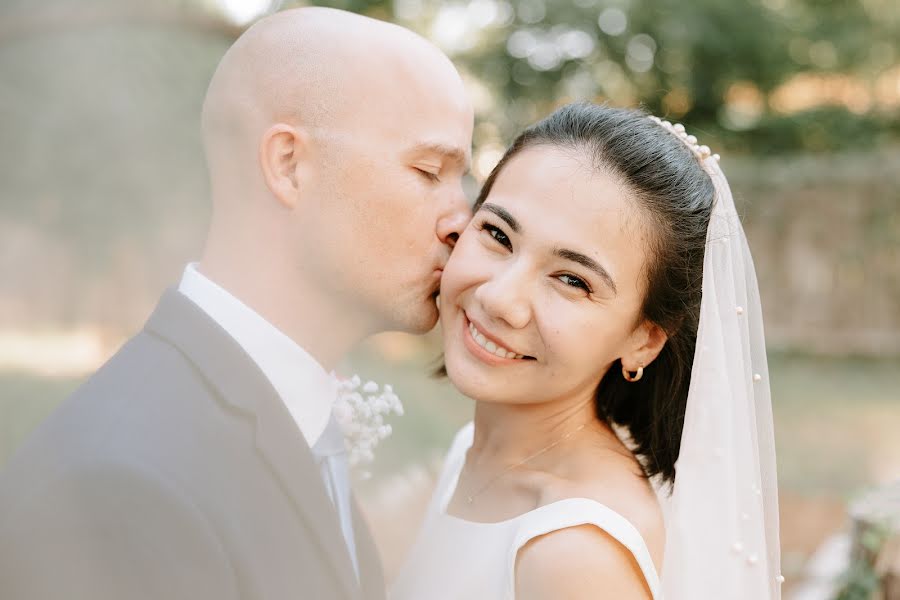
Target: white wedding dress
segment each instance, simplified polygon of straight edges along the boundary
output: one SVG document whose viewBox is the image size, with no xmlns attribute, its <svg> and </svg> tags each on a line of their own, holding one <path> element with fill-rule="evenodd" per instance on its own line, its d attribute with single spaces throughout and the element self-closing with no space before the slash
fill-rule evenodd
<svg viewBox="0 0 900 600">
<path fill-rule="evenodd" d="M 594 500 L 575 498 L 556 502 L 500 523 L 473 523 L 447 515 L 445 509 L 454 492 L 474 432 L 471 425 L 461 430 L 451 449 L 418 540 L 393 590 L 393 600 L 512 599 L 515 561 L 518 550 L 532 538 L 562 528 L 589 523 L 601 528 L 632 551 L 656 600 L 708 600 L 781 600 L 779 525 L 774 430 L 761 305 L 753 261 L 728 182 L 719 165 L 719 159 L 680 126 L 650 116 L 664 131 L 681 139 L 693 151 L 715 186 L 715 199 L 707 233 L 699 326 L 674 484 L 670 490 L 656 490 L 665 521 L 666 541 L 661 578 L 655 571 L 641 536 L 626 519 Z"/>
<path fill-rule="evenodd" d="M 643 538 L 632 524 L 622 516 L 597 501 L 585 498 L 570 498 L 551 503 L 513 518 L 494 523 L 471 522 L 447 514 L 446 508 L 454 494 L 458 479 L 473 439 L 473 424 L 469 423 L 457 434 L 449 452 L 417 540 L 390 593 L 390 600 L 514 600 L 515 563 L 518 551 L 531 539 L 563 528 L 587 524 L 595 525 L 617 540 L 633 554 L 642 571 L 655 600 L 661 599 L 659 578 Z"/>
</svg>

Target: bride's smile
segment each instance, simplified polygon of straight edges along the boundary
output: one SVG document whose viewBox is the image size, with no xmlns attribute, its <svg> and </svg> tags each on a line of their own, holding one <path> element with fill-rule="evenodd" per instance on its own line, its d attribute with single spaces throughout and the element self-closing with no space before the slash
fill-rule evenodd
<svg viewBox="0 0 900 600">
<path fill-rule="evenodd" d="M 442 276 L 441 311 L 447 372 L 455 385 L 472 398 L 495 402 L 534 403 L 566 397 L 579 398 L 595 388 L 613 361 L 630 352 L 634 361 L 648 365 L 653 357 L 647 342 L 661 334 L 653 325 L 639 322 L 640 304 L 645 292 L 645 227 L 630 192 L 613 177 L 585 168 L 582 158 L 558 148 L 541 146 L 523 151 L 503 169 L 456 246 Z"/>
<path fill-rule="evenodd" d="M 473 355 L 480 358 L 489 364 L 508 364 L 518 360 L 533 360 L 533 357 L 518 353 L 508 348 L 509 345 L 490 333 L 483 327 L 478 327 L 470 316 L 464 313 L 464 324 L 467 324 L 468 334 L 464 339 L 466 347 L 472 351 Z"/>
</svg>

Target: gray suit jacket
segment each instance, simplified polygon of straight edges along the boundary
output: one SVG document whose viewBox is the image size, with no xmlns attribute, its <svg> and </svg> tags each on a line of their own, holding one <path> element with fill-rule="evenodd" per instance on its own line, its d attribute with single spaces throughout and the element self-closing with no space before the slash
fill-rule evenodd
<svg viewBox="0 0 900 600">
<path fill-rule="evenodd" d="M 0 597 L 5 600 L 256 599 L 368 600 L 384 598 L 384 583 L 376 548 L 354 502 L 354 519 L 361 585 L 356 580 L 336 514 L 306 442 L 272 386 L 238 344 L 204 312 L 176 290 L 168 290 L 144 328 L 40 426 L 9 463 L 0 479 Z"/>
</svg>

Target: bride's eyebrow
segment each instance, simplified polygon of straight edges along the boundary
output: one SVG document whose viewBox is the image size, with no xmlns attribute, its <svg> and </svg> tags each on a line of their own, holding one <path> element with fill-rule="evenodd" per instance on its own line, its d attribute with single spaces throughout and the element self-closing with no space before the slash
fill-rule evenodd
<svg viewBox="0 0 900 600">
<path fill-rule="evenodd" d="M 617 295 L 617 289 L 614 280 L 606 269 L 599 263 L 593 259 L 579 252 L 562 248 L 555 248 L 553 254 L 563 259 L 577 263 L 594 272 L 610 288 L 614 295 Z"/>
<path fill-rule="evenodd" d="M 484 210 L 494 214 L 507 223 L 511 230 L 516 233 L 521 233 L 521 226 L 517 220 L 505 209 L 495 204 L 489 203 L 485 203 L 480 206 L 479 210 Z"/>
<path fill-rule="evenodd" d="M 562 248 L 555 248 L 553 254 L 558 257 L 579 264 L 595 273 L 616 296 L 617 294 L 617 288 L 612 277 L 606 269 L 599 263 L 585 254 L 573 250 Z M 492 213 L 507 223 L 511 230 L 516 233 L 520 233 L 522 229 L 519 223 L 506 209 L 495 204 L 485 202 L 480 206 L 479 211 L 483 210 Z"/>
</svg>

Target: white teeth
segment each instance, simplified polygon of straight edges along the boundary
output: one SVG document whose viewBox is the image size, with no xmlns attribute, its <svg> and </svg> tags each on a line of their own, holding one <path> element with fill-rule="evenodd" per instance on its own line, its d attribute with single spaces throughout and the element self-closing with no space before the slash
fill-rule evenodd
<svg viewBox="0 0 900 600">
<path fill-rule="evenodd" d="M 471 321 L 469 324 L 469 330 L 473 338 L 481 346 L 491 353 L 502 358 L 514 358 L 519 359 L 523 358 L 523 355 L 517 354 L 502 347 L 489 340 L 482 334 L 478 330 Z"/>
</svg>

